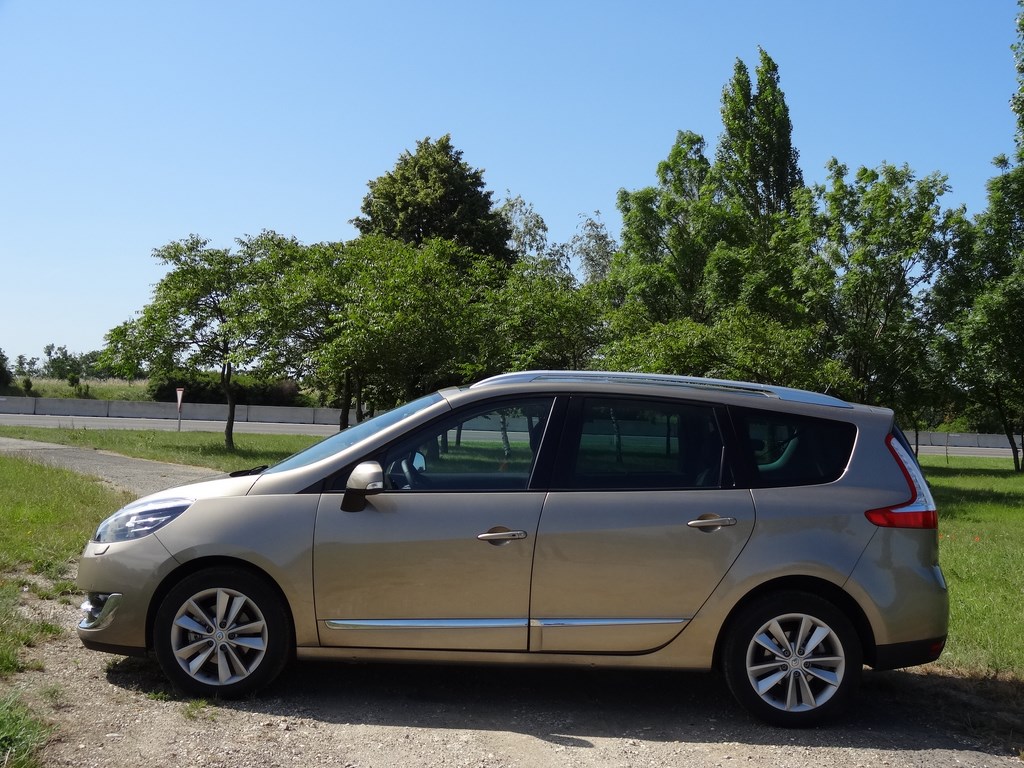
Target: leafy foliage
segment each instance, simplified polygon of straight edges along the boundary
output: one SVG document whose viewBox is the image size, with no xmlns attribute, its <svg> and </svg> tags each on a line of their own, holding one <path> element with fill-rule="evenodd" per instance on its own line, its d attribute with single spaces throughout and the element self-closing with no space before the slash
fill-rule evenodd
<svg viewBox="0 0 1024 768">
<path fill-rule="evenodd" d="M 351 220 L 362 235 L 377 235 L 419 246 L 432 238 L 449 240 L 473 253 L 511 262 L 515 256 L 507 245 L 512 235 L 506 216 L 493 208 L 491 192 L 485 190 L 482 170 L 473 168 L 461 158 L 463 153 L 453 146 L 450 135 L 446 134 L 433 143 L 429 137 L 417 142 L 415 153 L 403 152 L 393 170 L 368 183 L 369 190 L 361 206 L 362 215 Z"/>
<path fill-rule="evenodd" d="M 195 235 L 154 252 L 171 270 L 140 317 L 111 330 L 100 365 L 125 377 L 146 371 L 218 371 L 225 398 L 238 397 L 232 376 L 247 369 L 263 380 L 292 379 L 323 401 L 362 414 L 433 389 L 508 369 L 601 367 L 748 379 L 834 392 L 850 399 L 893 406 L 905 425 L 929 426 L 956 414 L 1001 425 L 1009 438 L 1024 431 L 1024 339 L 1012 322 L 1024 294 L 1024 140 L 1018 135 L 1016 163 L 997 157 L 998 174 L 989 184 L 989 210 L 970 223 L 962 210 L 943 208 L 946 179 L 938 172 L 918 178 L 906 164 L 850 169 L 833 158 L 825 185 L 805 187 L 777 64 L 761 49 L 754 75 L 739 59 L 721 97 L 722 132 L 712 159 L 700 134 L 680 130 L 649 187 L 617 192 L 623 223 L 620 244 L 608 233 L 598 213 L 585 217 L 569 242 L 551 243 L 544 219 L 518 194 L 495 209 L 481 171 L 468 165 L 447 134 L 401 155 L 391 171 L 369 182 L 355 241 L 306 244 L 270 231 L 237 240 L 238 251 L 214 249 Z M 1024 42 L 1015 46 L 1021 90 L 1011 103 L 1024 126 Z M 74 362 L 65 348 L 47 347 L 47 366 Z M 34 364 L 19 357 L 18 371 Z"/>
<path fill-rule="evenodd" d="M 1 348 L 0 351 L 0 388 L 5 388 L 11 385 L 14 377 L 8 367 L 9 363 L 8 358 Z"/>
<path fill-rule="evenodd" d="M 194 371 L 219 370 L 220 382 L 229 413 L 225 428 L 225 445 L 229 450 L 233 448 L 235 392 L 231 382 L 235 371 L 252 363 L 259 354 L 252 318 L 256 311 L 255 292 L 259 275 L 254 269 L 254 253 L 244 247 L 238 251 L 210 248 L 208 241 L 195 234 L 185 239 L 172 242 L 154 251 L 153 256 L 171 269 L 154 288 L 152 301 L 142 311 L 140 317 L 116 328 L 108 336 L 108 360 L 121 371 L 138 370 L 137 361 L 146 360 L 155 374 L 181 369 Z"/>
</svg>

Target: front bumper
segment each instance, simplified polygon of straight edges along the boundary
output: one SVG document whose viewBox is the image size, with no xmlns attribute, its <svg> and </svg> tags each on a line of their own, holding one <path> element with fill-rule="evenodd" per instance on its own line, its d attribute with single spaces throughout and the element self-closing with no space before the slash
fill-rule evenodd
<svg viewBox="0 0 1024 768">
<path fill-rule="evenodd" d="M 154 535 L 136 540 L 109 544 L 88 543 L 81 557 L 77 585 L 90 596 L 83 606 L 84 616 L 78 627 L 78 634 L 84 645 L 89 648 L 124 654 L 144 653 L 147 646 L 147 626 L 152 599 L 160 583 L 178 564 Z"/>
</svg>

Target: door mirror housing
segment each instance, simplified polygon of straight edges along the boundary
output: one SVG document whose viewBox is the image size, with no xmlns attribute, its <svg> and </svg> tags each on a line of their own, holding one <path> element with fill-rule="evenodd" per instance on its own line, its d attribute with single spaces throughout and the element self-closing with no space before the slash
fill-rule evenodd
<svg viewBox="0 0 1024 768">
<path fill-rule="evenodd" d="M 346 489 L 343 496 L 341 509 L 350 512 L 358 512 L 365 508 L 366 502 L 366 497 L 381 492 L 384 488 L 382 467 L 377 461 L 367 461 L 359 464 L 352 471 L 346 484 Z"/>
</svg>

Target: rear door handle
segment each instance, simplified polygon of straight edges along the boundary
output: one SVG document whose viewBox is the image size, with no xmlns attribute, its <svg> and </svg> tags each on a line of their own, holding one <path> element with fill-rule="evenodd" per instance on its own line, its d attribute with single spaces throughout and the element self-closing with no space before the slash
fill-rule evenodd
<svg viewBox="0 0 1024 768">
<path fill-rule="evenodd" d="M 725 526 L 734 526 L 737 522 L 736 518 L 728 517 L 721 517 L 710 515 L 706 515 L 694 520 L 687 522 L 688 527 L 700 529 L 709 532 Z"/>
<path fill-rule="evenodd" d="M 516 540 L 522 540 L 527 538 L 527 532 L 522 530 L 497 530 L 494 529 L 477 535 L 477 539 L 483 541 L 498 545 Z"/>
</svg>

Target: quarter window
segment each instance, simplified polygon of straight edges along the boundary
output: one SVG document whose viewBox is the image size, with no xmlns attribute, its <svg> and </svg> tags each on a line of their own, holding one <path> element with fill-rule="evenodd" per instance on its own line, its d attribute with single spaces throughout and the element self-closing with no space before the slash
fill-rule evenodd
<svg viewBox="0 0 1024 768">
<path fill-rule="evenodd" d="M 746 436 L 748 455 L 756 468 L 755 485 L 762 487 L 781 487 L 829 483 L 838 479 L 845 471 L 851 457 L 857 430 L 852 423 L 749 409 L 736 409 L 741 433 Z"/>
<path fill-rule="evenodd" d="M 569 488 L 626 489 L 708 488 L 721 486 L 724 462 L 723 444 L 713 408 L 682 403 L 665 403 L 612 399 L 588 399 L 582 404 L 582 423 L 574 458 L 563 484 Z"/>
</svg>

